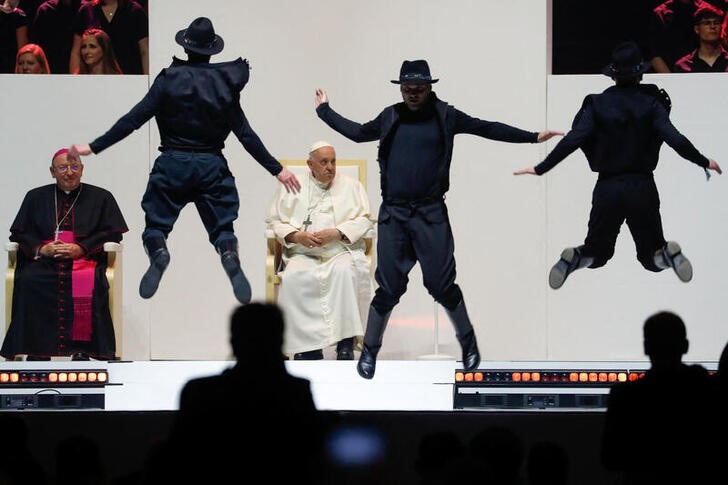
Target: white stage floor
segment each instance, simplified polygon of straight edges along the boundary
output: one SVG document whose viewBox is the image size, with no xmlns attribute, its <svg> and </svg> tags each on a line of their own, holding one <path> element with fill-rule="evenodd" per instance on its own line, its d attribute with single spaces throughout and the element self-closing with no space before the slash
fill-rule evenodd
<svg viewBox="0 0 728 485">
<path fill-rule="evenodd" d="M 460 363 L 452 360 L 378 361 L 376 376 L 370 381 L 360 378 L 355 370 L 356 361 L 286 361 L 289 373 L 310 380 L 315 402 L 319 410 L 358 411 L 454 411 L 455 372 L 460 368 Z M 230 361 L 152 361 L 114 362 L 54 360 L 50 362 L 7 361 L 0 363 L 0 373 L 44 371 L 97 370 L 108 372 L 108 385 L 93 387 L 55 387 L 49 382 L 16 385 L 0 383 L 0 397 L 4 398 L 2 409 L 31 408 L 33 406 L 14 406 L 8 404 L 12 395 L 34 396 L 52 394 L 104 394 L 103 409 L 110 411 L 168 411 L 177 409 L 179 394 L 184 384 L 190 379 L 219 373 L 235 363 Z M 643 370 L 650 366 L 647 362 L 491 362 L 482 362 L 480 370 L 508 371 L 517 369 L 548 370 L 628 369 Z M 507 386 L 483 387 L 472 391 L 485 394 L 526 393 L 531 394 L 578 393 L 582 395 L 609 393 L 606 386 L 535 387 L 532 382 L 527 388 L 520 388 L 514 383 Z M 715 363 L 701 363 L 709 369 L 715 369 Z M 588 410 L 601 410 L 597 406 Z"/>
</svg>

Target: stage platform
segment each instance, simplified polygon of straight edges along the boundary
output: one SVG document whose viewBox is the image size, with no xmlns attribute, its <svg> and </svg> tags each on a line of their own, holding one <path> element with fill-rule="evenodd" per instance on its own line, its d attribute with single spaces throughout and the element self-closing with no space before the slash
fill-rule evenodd
<svg viewBox="0 0 728 485">
<path fill-rule="evenodd" d="M 478 370 L 470 374 L 462 372 L 461 363 L 453 360 L 378 361 L 375 378 L 368 381 L 357 376 L 355 361 L 322 360 L 318 361 L 287 361 L 286 366 L 290 374 L 309 379 L 317 409 L 328 411 L 439 411 L 474 410 L 603 411 L 610 385 L 615 381 L 637 379 L 649 366 L 649 362 L 553 362 L 515 361 L 483 362 Z M 235 363 L 231 361 L 87 361 L 53 360 L 49 362 L 8 361 L 0 363 L 0 409 L 35 409 L 131 411 L 173 411 L 177 409 L 179 393 L 189 379 L 216 374 Z M 716 363 L 701 363 L 709 369 L 715 369 Z M 105 373 L 103 383 L 95 379 Z"/>
</svg>

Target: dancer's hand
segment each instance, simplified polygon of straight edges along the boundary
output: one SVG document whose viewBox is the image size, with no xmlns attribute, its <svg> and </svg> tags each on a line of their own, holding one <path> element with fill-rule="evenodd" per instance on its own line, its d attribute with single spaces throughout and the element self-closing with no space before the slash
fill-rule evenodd
<svg viewBox="0 0 728 485">
<path fill-rule="evenodd" d="M 718 174 L 722 174 L 722 172 L 721 168 L 718 163 L 714 160 L 713 159 L 709 159 L 709 164 L 708 169 L 717 172 Z"/>
<path fill-rule="evenodd" d="M 317 108 L 323 103 L 328 103 L 329 99 L 327 93 L 322 89 L 317 87 L 316 92 L 315 103 L 315 107 Z"/>
<path fill-rule="evenodd" d="M 522 175 L 526 174 L 533 175 L 537 175 L 533 166 L 528 168 L 522 169 L 514 172 L 513 175 Z"/>
<path fill-rule="evenodd" d="M 562 132 L 551 130 L 540 131 L 537 138 L 537 142 L 540 143 L 544 142 L 555 136 L 563 136 L 565 132 Z"/>
<path fill-rule="evenodd" d="M 298 193 L 300 190 L 300 184 L 296 176 L 290 171 L 286 167 L 282 167 L 284 168 L 275 177 L 283 184 L 286 189 L 288 193 Z"/>
<path fill-rule="evenodd" d="M 92 154 L 92 150 L 88 144 L 73 144 L 70 148 L 68 154 L 69 159 L 75 161 L 80 161 L 80 155 L 88 155 Z"/>
</svg>

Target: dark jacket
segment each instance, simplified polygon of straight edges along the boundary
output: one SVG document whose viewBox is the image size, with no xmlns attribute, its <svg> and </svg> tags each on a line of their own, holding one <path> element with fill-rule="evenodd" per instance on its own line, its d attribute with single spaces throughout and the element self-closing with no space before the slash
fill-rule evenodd
<svg viewBox="0 0 728 485">
<path fill-rule="evenodd" d="M 148 93 L 132 110 L 117 121 L 109 131 L 91 143 L 92 152 L 98 153 L 122 139 L 154 116 L 158 125 L 161 141 L 160 151 L 177 150 L 208 152 L 219 152 L 224 146 L 224 141 L 232 130 L 247 151 L 267 170 L 275 176 L 283 168 L 270 154 L 249 124 L 240 105 L 240 93 L 249 79 L 249 67 L 247 61 L 241 59 L 220 63 L 192 63 L 174 58 L 171 66 L 162 70 L 155 80 Z"/>
<path fill-rule="evenodd" d="M 537 141 L 538 133 L 525 131 L 502 123 L 483 120 L 472 117 L 439 99 L 433 94 L 433 102 L 445 145 L 444 149 L 446 164 L 440 169 L 441 195 L 445 194 L 449 188 L 449 171 L 452 155 L 455 135 L 461 132 L 495 140 L 517 143 L 533 143 Z M 384 175 L 392 137 L 399 119 L 398 110 L 407 109 L 402 102 L 386 108 L 373 120 L 363 124 L 351 121 L 338 114 L 326 103 L 322 103 L 317 109 L 318 116 L 332 128 L 352 141 L 361 142 L 379 140 L 378 161 L 380 165 L 382 197 L 387 200 L 386 188 L 387 184 Z"/>
<path fill-rule="evenodd" d="M 658 97 L 656 86 L 651 85 L 637 85 L 625 87 L 612 86 L 600 94 L 593 94 L 586 97 L 570 131 L 534 170 L 540 175 L 548 171 L 578 148 L 590 147 L 585 152 L 592 170 L 606 176 L 633 173 L 651 174 L 657 166 L 660 147 L 663 141 L 673 148 L 680 156 L 702 167 L 707 167 L 710 161 L 698 151 L 688 139 L 677 130 L 671 122 L 667 110 Z"/>
</svg>

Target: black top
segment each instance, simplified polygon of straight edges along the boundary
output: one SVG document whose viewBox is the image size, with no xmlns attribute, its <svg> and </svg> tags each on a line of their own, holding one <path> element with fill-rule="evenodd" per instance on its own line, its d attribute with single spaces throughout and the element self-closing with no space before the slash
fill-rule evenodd
<svg viewBox="0 0 728 485">
<path fill-rule="evenodd" d="M 9 14 L 0 11 L 0 73 L 14 73 L 15 70 L 16 56 L 18 48 L 17 41 L 16 30 L 28 25 L 28 20 L 24 11 L 17 8 Z"/>
<path fill-rule="evenodd" d="M 439 99 L 432 92 L 431 101 L 441 134 L 441 146 L 436 154 L 428 155 L 428 164 L 439 163 L 434 173 L 427 175 L 427 179 L 413 182 L 427 186 L 432 175 L 436 174 L 438 184 L 437 197 L 444 195 L 449 187 L 449 171 L 452 155 L 455 135 L 461 133 L 474 135 L 495 140 L 516 143 L 533 143 L 537 141 L 538 133 L 525 131 L 502 123 L 478 119 L 470 116 Z M 332 128 L 344 136 L 356 142 L 362 142 L 379 140 L 378 159 L 380 166 L 380 186 L 385 203 L 393 198 L 390 194 L 388 165 L 399 161 L 392 162 L 392 143 L 401 120 L 401 113 L 406 113 L 407 109 L 403 102 L 387 107 L 374 119 L 368 122 L 361 124 L 345 118 L 333 110 L 328 103 L 321 103 L 316 111 L 319 117 Z"/>
<path fill-rule="evenodd" d="M 689 140 L 674 127 L 664 106 L 645 84 L 628 87 L 612 86 L 600 94 L 587 96 L 571 130 L 534 170 L 540 175 L 548 171 L 578 148 L 588 145 L 592 147 L 587 155 L 592 170 L 603 175 L 612 175 L 628 173 L 652 173 L 658 162 L 660 145 L 664 141 L 682 157 L 702 167 L 707 167 L 710 161 L 698 151 Z"/>
<path fill-rule="evenodd" d="M 682 58 L 676 62 L 672 72 L 694 73 L 699 72 L 728 72 L 728 52 L 725 48 L 721 47 L 721 54 L 714 62 L 712 66 L 708 64 L 698 56 L 698 51 L 697 49 Z"/>
<path fill-rule="evenodd" d="M 406 108 L 400 110 L 400 120 L 393 133 L 385 176 L 388 182 L 389 197 L 393 199 L 412 200 L 419 200 L 438 196 L 440 191 L 439 167 L 445 165 L 442 133 L 435 115 L 434 108 L 431 103 L 421 110 L 414 112 Z"/>
<path fill-rule="evenodd" d="M 114 197 L 108 190 L 92 185 L 83 183 L 68 194 L 57 188 L 56 184 L 50 184 L 30 190 L 26 195 L 11 227 L 11 241 L 18 242 L 23 253 L 31 259 L 43 241 L 54 240 L 55 223 L 62 221 L 66 211 L 61 210 L 64 206 L 73 207 L 61 229 L 72 230 L 78 244 L 86 251 L 88 258 L 91 254 L 102 252 L 104 242 L 110 241 L 121 242 L 122 234 L 128 230 L 126 223 Z M 60 216 L 54 213 L 57 206 Z"/>
<path fill-rule="evenodd" d="M 148 37 L 148 19 L 145 11 L 138 3 L 132 0 L 127 0 L 124 4 L 120 3 L 110 23 L 104 14 L 100 4 L 85 3 L 81 5 L 73 23 L 73 32 L 80 36 L 87 28 L 98 28 L 104 31 L 109 35 L 116 58 L 124 74 L 143 74 L 142 62 L 139 47 L 139 41 Z"/>
<path fill-rule="evenodd" d="M 155 80 L 146 96 L 103 135 L 91 143 L 92 152 L 98 153 L 124 138 L 154 116 L 158 126 L 161 140 L 160 152 L 171 149 L 206 152 L 219 152 L 224 146 L 224 141 L 232 131 L 255 160 L 274 176 L 282 170 L 282 166 L 267 150 L 260 139 L 250 126 L 240 105 L 240 92 L 248 81 L 249 69 L 247 61 L 240 59 L 233 61 L 213 64 L 207 63 L 191 63 L 174 58 L 170 67 L 163 69 Z"/>
<path fill-rule="evenodd" d="M 73 0 L 70 7 L 61 0 L 48 0 L 38 7 L 33 26 L 32 41 L 42 47 L 46 55 L 52 74 L 69 74 L 69 61 L 73 40 L 73 22 L 80 3 L 80 0 Z"/>
</svg>

